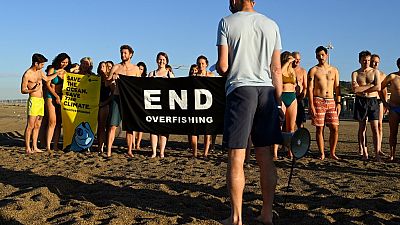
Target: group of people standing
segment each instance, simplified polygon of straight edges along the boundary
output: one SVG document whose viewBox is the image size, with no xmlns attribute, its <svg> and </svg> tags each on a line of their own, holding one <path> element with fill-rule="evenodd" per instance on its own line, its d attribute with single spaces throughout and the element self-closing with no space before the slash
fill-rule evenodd
<svg viewBox="0 0 400 225">
<path fill-rule="evenodd" d="M 111 61 L 101 61 L 98 66 L 97 71 L 97 75 L 92 72 L 93 66 L 93 60 L 89 57 L 85 57 L 81 59 L 80 64 L 72 64 L 71 59 L 66 53 L 62 53 L 56 56 L 51 65 L 47 66 L 45 73 L 42 70 L 47 59 L 41 54 L 34 54 L 32 58 L 32 65 L 23 75 L 21 86 L 21 92 L 25 94 L 29 94 L 28 105 L 28 120 L 25 132 L 25 137 L 26 153 L 34 153 L 43 152 L 37 146 L 37 142 L 40 134 L 40 140 L 41 144 L 46 143 L 46 151 L 59 150 L 58 145 L 60 138 L 62 124 L 61 113 L 61 105 L 63 82 L 64 76 L 66 72 L 75 73 L 89 76 L 93 75 L 101 77 L 100 100 L 99 104 L 97 138 L 98 142 L 98 152 L 103 154 L 103 148 L 107 148 L 107 157 L 110 157 L 112 153 L 112 148 L 118 126 L 120 126 L 122 119 L 120 112 L 120 105 L 119 92 L 117 86 L 117 79 L 121 76 L 150 77 L 156 78 L 174 78 L 175 76 L 169 63 L 169 59 L 167 53 L 163 52 L 159 52 L 156 57 L 157 69 L 148 73 L 146 64 L 142 61 L 134 65 L 131 61 L 134 51 L 129 45 L 124 45 L 120 47 L 121 63 L 115 64 Z M 152 158 L 157 157 L 157 146 L 160 150 L 160 158 L 164 157 L 168 134 L 150 134 L 150 139 L 152 151 Z M 127 155 L 133 158 L 133 149 L 140 149 L 143 132 L 138 132 L 126 130 L 126 139 L 128 151 Z M 207 70 L 208 64 L 208 59 L 202 55 L 197 58 L 196 71 L 189 76 L 200 76 L 211 77 L 215 75 Z M 215 140 L 211 135 L 205 135 L 204 156 L 207 157 L 210 148 Z M 192 148 L 194 157 L 197 157 L 197 148 L 198 136 L 190 135 L 189 142 Z M 32 149 L 30 145 L 32 135 Z M 46 82 L 42 86 L 42 80 Z M 46 122 L 42 126 L 42 121 Z"/>
<path fill-rule="evenodd" d="M 32 63 L 30 68 L 26 70 L 22 78 L 21 85 L 21 93 L 30 95 L 27 102 L 27 110 L 28 118 L 25 130 L 25 140 L 26 154 L 43 152 L 38 147 L 37 142 L 40 133 L 41 139 L 41 144 L 45 143 L 46 150 L 51 150 L 51 142 L 54 141 L 53 149 L 58 151 L 58 144 L 61 132 L 61 105 L 63 80 L 66 72 L 74 72 L 85 75 L 95 75 L 92 71 L 93 65 L 93 60 L 89 57 L 85 57 L 80 60 L 80 65 L 71 64 L 71 59 L 66 53 L 62 53 L 56 56 L 51 64 L 46 68 L 45 73 L 42 70 L 45 64 L 48 60 L 42 55 L 37 53 L 32 56 Z M 46 122 L 42 127 L 42 119 L 46 113 Z M 32 137 L 32 147 L 29 145 Z"/>
<path fill-rule="evenodd" d="M 276 184 L 277 176 L 273 160 L 277 158 L 278 145 L 282 142 L 281 130 L 294 133 L 296 127 L 301 127 L 305 117 L 303 100 L 307 95 L 312 125 L 316 126 L 316 139 L 321 161 L 325 159 L 324 142 L 324 126 L 328 127 L 330 131 L 329 140 L 330 158 L 337 160 L 336 150 L 339 128 L 339 118 L 342 103 L 338 69 L 329 64 L 329 54 L 327 48 L 320 46 L 316 48 L 315 55 L 318 63 L 307 72 L 300 65 L 300 53 L 281 52 L 282 47 L 279 27 L 274 21 L 254 10 L 255 0 L 230 0 L 228 5 L 232 15 L 222 18 L 218 27 L 217 39 L 218 57 L 217 70 L 220 75 L 227 77 L 226 92 L 226 104 L 223 143 L 228 150 L 227 183 L 231 206 L 231 215 L 221 223 L 228 225 L 239 225 L 243 223 L 242 214 L 243 191 L 245 186 L 244 163 L 246 159 L 246 148 L 251 139 L 255 148 L 256 159 L 260 170 L 260 179 L 263 203 L 260 213 L 256 220 L 263 224 L 273 224 L 272 206 Z M 359 152 L 363 159 L 369 159 L 366 144 L 366 124 L 368 120 L 371 124 L 376 161 L 380 161 L 383 154 L 381 147 L 382 137 L 382 120 L 384 112 L 389 109 L 390 143 L 390 151 L 389 160 L 394 160 L 400 114 L 400 59 L 396 60 L 399 71 L 386 76 L 378 69 L 380 61 L 379 55 L 373 55 L 368 51 L 362 51 L 359 55 L 360 68 L 352 73 L 352 89 L 356 96 L 354 112 L 354 119 L 359 122 L 358 140 Z M 391 94 L 389 103 L 386 87 L 390 85 Z"/>
<path fill-rule="evenodd" d="M 282 91 L 281 100 L 283 104 L 281 107 L 285 114 L 282 130 L 286 132 L 294 132 L 296 128 L 302 127 L 305 120 L 304 98 L 308 96 L 309 108 L 309 113 L 311 117 L 312 125 L 316 126 L 316 139 L 321 161 L 325 158 L 324 145 L 324 127 L 327 126 L 330 131 L 329 139 L 330 157 L 335 160 L 339 159 L 336 154 L 336 148 L 338 140 L 339 117 L 342 103 L 338 69 L 330 65 L 328 61 L 329 54 L 327 49 L 320 45 L 315 52 L 318 64 L 310 69 L 308 72 L 300 66 L 300 53 L 296 52 L 291 53 L 286 51 L 281 54 L 282 78 Z M 367 160 L 369 156 L 367 149 L 366 124 L 369 120 L 373 136 L 373 143 L 375 151 L 375 158 L 378 162 L 385 154 L 382 150 L 381 146 L 383 134 L 382 128 L 383 116 L 389 109 L 390 143 L 390 151 L 389 159 L 393 160 L 395 156 L 395 151 L 398 121 L 397 114 L 393 114 L 393 107 L 397 107 L 396 99 L 398 95 L 396 92 L 396 80 L 394 75 L 386 76 L 383 72 L 379 70 L 380 58 L 378 54 L 372 54 L 368 51 L 361 51 L 359 55 L 360 68 L 352 73 L 352 87 L 355 94 L 354 115 L 354 119 L 359 122 L 358 137 L 358 143 L 359 153 L 363 160 Z M 391 82 L 391 99 L 389 105 L 387 87 Z M 274 145 L 274 159 L 277 159 L 278 154 L 278 145 Z M 288 150 L 288 156 L 292 157 L 291 152 Z"/>
<path fill-rule="evenodd" d="M 261 212 L 257 220 L 264 224 L 272 224 L 272 206 L 277 178 L 277 174 L 273 159 L 277 157 L 277 151 L 272 148 L 282 142 L 281 130 L 293 132 L 305 122 L 304 104 L 303 99 L 308 95 L 309 103 L 309 112 L 316 130 L 316 138 L 321 160 L 325 159 L 324 146 L 324 126 L 330 129 L 329 141 L 331 158 L 337 160 L 336 150 L 339 129 L 339 116 L 341 109 L 341 95 L 338 69 L 330 65 L 328 59 L 328 51 L 323 45 L 316 48 L 315 53 L 318 63 L 307 72 L 300 65 L 300 53 L 281 52 L 281 39 L 278 25 L 272 20 L 254 10 L 255 2 L 251 0 L 230 0 L 230 10 L 233 14 L 222 19 L 219 24 L 217 38 L 218 60 L 216 68 L 219 75 L 227 77 L 226 88 L 226 102 L 223 143 L 228 152 L 227 181 L 231 205 L 231 215 L 222 224 L 242 224 L 242 202 L 245 179 L 243 166 L 246 156 L 246 149 L 250 138 L 254 146 L 256 158 L 260 171 L 260 179 L 263 202 Z M 390 140 L 390 160 L 394 160 L 400 114 L 400 59 L 396 60 L 399 71 L 386 76 L 378 70 L 380 57 L 365 50 L 359 54 L 360 68 L 352 73 L 352 87 L 356 95 L 354 117 L 359 123 L 358 141 L 360 154 L 364 159 L 368 158 L 365 133 L 367 120 L 371 123 L 376 160 L 380 160 L 383 153 L 381 148 L 382 134 L 381 122 L 384 110 L 389 110 Z M 29 95 L 28 104 L 28 119 L 25 134 L 26 153 L 42 152 L 37 146 L 37 141 L 45 104 L 42 93 L 46 93 L 46 104 L 48 111 L 48 126 L 46 148 L 51 150 L 50 143 L 53 138 L 56 150 L 59 136 L 60 120 L 59 113 L 63 76 L 68 69 L 84 75 L 92 75 L 93 62 L 87 57 L 82 59 L 79 68 L 72 70 L 71 60 L 66 53 L 62 53 L 54 59 L 52 66 L 47 69 L 47 76 L 42 70 L 47 59 L 38 53 L 32 56 L 32 66 L 22 75 L 21 92 Z M 156 58 L 157 69 L 148 73 L 144 63 L 132 64 L 133 50 L 130 46 L 125 45 L 120 47 L 121 63 L 114 65 L 110 62 L 100 62 L 98 72 L 102 79 L 98 137 L 100 153 L 107 142 L 107 156 L 111 156 L 112 146 L 117 128 L 121 122 L 119 94 L 116 80 L 121 76 L 174 78 L 167 54 L 163 52 L 158 53 Z M 157 145 L 160 149 L 160 157 L 164 157 L 168 134 L 151 134 L 152 158 L 157 156 Z M 201 55 L 190 69 L 189 76 L 214 76 L 207 70 L 208 59 Z M 133 156 L 132 150 L 140 147 L 141 133 L 137 133 L 137 141 L 135 131 L 126 131 L 129 156 Z M 193 150 L 193 155 L 197 156 L 197 136 L 188 136 Z M 204 156 L 207 156 L 211 137 L 206 135 Z M 386 89 L 389 84 L 391 87 L 390 103 L 388 99 Z M 42 81 L 46 82 L 46 88 L 42 88 Z M 30 145 L 31 135 L 33 140 L 32 149 Z M 280 118 L 285 121 L 282 125 Z"/>
</svg>

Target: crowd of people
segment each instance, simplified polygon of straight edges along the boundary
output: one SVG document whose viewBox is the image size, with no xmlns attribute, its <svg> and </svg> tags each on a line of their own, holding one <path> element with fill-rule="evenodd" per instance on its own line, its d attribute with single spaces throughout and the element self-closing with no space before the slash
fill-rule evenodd
<svg viewBox="0 0 400 225">
<path fill-rule="evenodd" d="M 230 9 L 233 14 L 222 19 L 219 24 L 217 41 L 218 57 L 216 68 L 219 75 L 227 77 L 223 144 L 228 152 L 227 182 L 232 207 L 230 216 L 223 224 L 241 224 L 242 198 L 245 183 L 243 165 L 246 158 L 246 148 L 252 143 L 260 170 L 260 179 L 263 198 L 263 206 L 258 220 L 265 224 L 272 224 L 272 204 L 277 176 L 273 160 L 278 158 L 279 145 L 282 141 L 281 131 L 292 132 L 303 126 L 306 119 L 304 98 L 308 98 L 311 121 L 316 128 L 316 140 L 321 160 L 325 160 L 324 127 L 329 127 L 329 138 L 330 158 L 334 160 L 340 159 L 336 154 L 339 129 L 339 118 L 342 103 L 338 69 L 328 63 L 328 49 L 322 46 L 316 48 L 315 53 L 317 64 L 307 71 L 300 66 L 301 56 L 299 52 L 281 52 L 282 47 L 279 28 L 275 22 L 254 10 L 255 1 L 251 0 L 234 1 L 230 0 Z M 60 102 L 62 98 L 63 79 L 66 72 L 101 77 L 101 84 L 97 133 L 99 153 L 107 146 L 107 157 L 111 156 L 117 128 L 121 122 L 119 93 L 116 80 L 121 76 L 175 78 L 166 52 L 159 52 L 156 57 L 157 70 L 148 72 L 145 62 L 131 63 L 134 52 L 130 46 L 124 45 L 120 47 L 121 63 L 115 64 L 109 60 L 98 63 L 97 74 L 93 73 L 93 60 L 89 57 L 82 58 L 79 64 L 72 64 L 71 59 L 66 53 L 58 54 L 44 72 L 42 70 L 47 60 L 42 54 L 33 54 L 31 67 L 24 73 L 21 85 L 21 93 L 29 94 L 28 105 L 28 116 L 25 134 L 26 154 L 42 152 L 38 147 L 37 142 L 39 136 L 48 151 L 57 150 L 62 126 Z M 369 158 L 366 133 L 368 120 L 371 126 L 375 160 L 380 161 L 385 154 L 381 146 L 383 137 L 382 126 L 383 115 L 388 112 L 390 130 L 389 145 L 390 143 L 389 160 L 394 160 L 400 116 L 400 57 L 397 61 L 398 72 L 391 73 L 387 76 L 379 70 L 380 56 L 363 50 L 359 55 L 360 67 L 351 74 L 352 89 L 355 94 L 354 119 L 358 121 L 358 153 L 365 161 Z M 209 63 L 205 56 L 200 56 L 190 68 L 188 76 L 198 76 L 211 77 L 216 75 L 207 70 Z M 157 156 L 157 147 L 160 151 L 159 157 L 164 158 L 168 134 L 149 134 L 153 158 Z M 141 149 L 142 132 L 126 130 L 128 156 L 133 157 L 133 149 Z M 206 158 L 215 140 L 215 136 L 204 135 L 204 155 Z M 187 135 L 194 157 L 198 156 L 198 135 Z M 387 90 L 390 85 L 390 101 Z M 287 155 L 293 157 L 289 149 Z M 45 121 L 41 127 L 43 115 Z M 32 148 L 30 144 L 32 136 Z"/>
<path fill-rule="evenodd" d="M 93 60 L 89 57 L 85 57 L 80 60 L 80 64 L 71 64 L 71 58 L 65 53 L 61 53 L 54 58 L 51 65 L 47 66 L 44 74 L 42 69 L 47 59 L 39 54 L 33 54 L 32 59 L 32 65 L 24 74 L 21 86 L 21 93 L 29 93 L 28 106 L 28 119 L 25 138 L 26 153 L 42 152 L 37 145 L 37 138 L 47 150 L 59 150 L 59 145 L 62 123 L 60 106 L 62 97 L 63 77 L 66 72 L 100 76 L 101 82 L 97 136 L 99 153 L 103 153 L 103 149 L 107 148 L 106 154 L 110 158 L 116 132 L 121 123 L 121 115 L 119 111 L 119 94 L 116 81 L 120 75 L 140 77 L 150 77 L 171 78 L 175 77 L 167 54 L 163 52 L 158 53 L 156 57 L 157 69 L 148 73 L 146 64 L 142 62 L 135 64 L 131 62 L 134 52 L 130 46 L 124 45 L 120 47 L 121 63 L 115 64 L 111 61 L 101 61 L 97 68 L 97 75 L 93 71 Z M 307 72 L 300 64 L 301 56 L 299 52 L 292 52 L 285 51 L 280 54 L 280 62 L 282 74 L 282 93 L 280 98 L 282 105 L 277 107 L 282 110 L 284 116 L 281 125 L 281 130 L 285 132 L 294 132 L 298 128 L 303 127 L 306 120 L 305 105 L 304 99 L 308 97 L 309 109 L 312 125 L 316 126 L 316 140 L 321 160 L 325 159 L 324 145 L 324 126 L 328 127 L 330 131 L 329 139 L 330 157 L 337 160 L 336 150 L 339 128 L 339 116 L 341 109 L 341 98 L 338 69 L 328 64 L 328 50 L 320 45 L 315 52 L 318 63 Z M 354 119 L 359 122 L 358 137 L 358 147 L 360 156 L 365 160 L 370 157 L 367 149 L 366 124 L 370 121 L 375 158 L 379 162 L 385 154 L 381 147 L 383 137 L 382 124 L 384 114 L 389 112 L 390 138 L 389 160 L 394 160 L 397 138 L 397 126 L 400 120 L 398 82 L 395 71 L 387 76 L 379 70 L 380 58 L 378 54 L 372 54 L 368 51 L 362 51 L 359 55 L 360 68 L 352 73 L 352 85 L 355 95 Z M 207 70 L 209 63 L 207 58 L 202 55 L 197 58 L 196 64 L 191 65 L 188 76 L 214 77 L 215 74 Z M 157 146 L 160 150 L 159 157 L 164 157 L 168 134 L 150 134 L 150 140 L 152 151 L 152 158 L 157 157 Z M 126 131 L 127 152 L 128 156 L 133 157 L 132 150 L 141 148 L 143 132 Z M 202 156 L 207 157 L 210 149 L 215 145 L 216 135 L 204 135 L 204 152 Z M 198 135 L 188 135 L 188 141 L 194 157 L 198 157 Z M 275 144 L 273 148 L 273 158 L 277 161 L 279 145 Z M 391 86 L 391 96 L 389 104 L 387 86 Z M 293 157 L 290 149 L 286 149 L 288 157 Z M 248 148 L 253 143 L 249 137 Z M 33 140 L 32 148 L 30 144 L 31 135 Z M 400 59 L 396 64 L 399 68 Z"/>
<path fill-rule="evenodd" d="M 71 58 L 65 53 L 59 53 L 43 73 L 42 68 L 47 60 L 43 55 L 37 54 L 32 55 L 32 66 L 24 73 L 21 85 L 21 93 L 29 94 L 28 105 L 28 119 L 25 138 L 26 153 L 42 152 L 37 145 L 37 138 L 47 150 L 58 150 L 62 124 L 60 103 L 62 98 L 63 77 L 66 72 L 100 76 L 101 82 L 97 135 L 98 145 L 98 152 L 103 153 L 103 148 L 107 148 L 107 156 L 111 157 L 116 131 L 121 122 L 119 94 L 116 81 L 120 75 L 142 77 L 175 78 L 168 56 L 165 52 L 158 53 L 156 57 L 157 69 L 148 73 L 146 64 L 142 62 L 135 64 L 131 62 L 134 52 L 130 46 L 124 45 L 120 47 L 121 63 L 115 64 L 111 61 L 101 61 L 97 68 L 97 75 L 93 71 L 93 60 L 89 57 L 85 57 L 80 60 L 80 64 L 71 64 Z M 277 107 L 282 110 L 284 117 L 280 129 L 285 132 L 294 132 L 298 128 L 303 127 L 306 120 L 305 105 L 304 99 L 309 98 L 309 111 L 312 123 L 316 128 L 316 140 L 321 160 L 325 159 L 324 144 L 324 126 L 328 127 L 330 131 L 329 139 L 330 157 L 337 160 L 336 150 L 339 128 L 339 116 L 341 109 L 341 96 L 338 69 L 330 65 L 328 61 L 328 50 L 320 45 L 315 52 L 318 63 L 307 72 L 300 64 L 301 56 L 299 52 L 292 52 L 285 51 L 280 54 L 280 62 L 282 74 L 282 93 L 280 99 L 283 104 Z M 361 51 L 359 55 L 360 68 L 353 72 L 351 77 L 353 90 L 355 95 L 354 119 L 359 122 L 358 137 L 358 147 L 360 156 L 365 160 L 370 157 L 367 149 L 366 124 L 370 121 L 375 158 L 378 162 L 385 154 L 381 147 L 383 136 L 382 125 L 383 115 L 389 112 L 390 138 L 389 160 L 394 160 L 397 138 L 397 126 L 400 120 L 399 113 L 400 104 L 398 87 L 397 72 L 392 73 L 387 76 L 379 70 L 380 58 L 378 54 L 372 54 L 368 51 Z M 188 76 L 212 77 L 216 75 L 207 70 L 209 63 L 207 57 L 202 55 L 197 58 L 196 64 L 191 65 Z M 152 151 L 152 158 L 157 157 L 157 146 L 160 151 L 159 156 L 163 159 L 168 138 L 168 134 L 150 134 L 150 140 Z M 128 156 L 133 157 L 133 149 L 140 149 L 143 132 L 126 131 L 126 137 L 128 152 Z M 216 135 L 204 135 L 204 157 L 208 156 L 209 151 L 215 143 Z M 198 157 L 198 135 L 188 135 L 188 141 L 194 157 Z M 277 161 L 279 145 L 274 144 L 273 158 Z M 391 96 L 389 104 L 387 86 L 391 86 Z M 293 157 L 291 151 L 287 149 L 288 157 Z M 32 148 L 30 145 L 31 135 L 33 140 Z M 400 59 L 396 64 L 400 68 Z M 250 137 L 247 145 L 251 144 Z"/>
<path fill-rule="evenodd" d="M 112 148 L 117 129 L 120 125 L 122 120 L 119 104 L 120 104 L 119 93 L 116 80 L 121 76 L 149 77 L 160 78 L 175 78 L 172 68 L 169 64 L 169 59 L 167 53 L 163 52 L 159 52 L 156 57 L 157 69 L 147 73 L 147 65 L 143 62 L 138 62 L 136 65 L 131 62 L 134 52 L 132 48 L 128 45 L 122 45 L 120 49 L 121 63 L 115 64 L 111 61 L 102 61 L 98 64 L 97 73 L 92 72 L 93 68 L 93 60 L 89 57 L 85 57 L 80 60 L 80 64 L 71 64 L 71 58 L 65 53 L 61 53 L 54 58 L 51 65 L 47 66 L 45 73 L 42 70 L 47 60 L 43 55 L 35 53 L 32 57 L 32 66 L 24 73 L 21 85 L 21 92 L 25 94 L 29 94 L 28 105 L 28 119 L 25 134 L 25 138 L 26 154 L 44 152 L 38 148 L 38 139 L 40 139 L 40 145 L 45 145 L 46 151 L 58 151 L 60 139 L 62 123 L 61 112 L 61 105 L 63 82 L 64 76 L 66 72 L 91 76 L 92 75 L 101 77 L 100 98 L 99 104 L 98 119 L 97 140 L 98 144 L 97 151 L 101 154 L 107 147 L 106 156 L 110 157 L 112 153 Z M 164 158 L 165 149 L 169 134 L 150 134 L 150 140 L 152 151 L 152 158 L 157 157 L 157 146 L 160 150 L 159 157 Z M 127 156 L 133 157 L 133 149 L 141 149 L 141 144 L 143 132 L 138 132 L 127 130 L 126 134 L 127 150 L 128 148 Z M 195 71 L 190 70 L 188 75 L 193 76 L 214 77 L 213 73 L 207 70 L 209 64 L 207 57 L 202 55 L 197 58 L 195 66 Z M 215 144 L 215 136 L 209 135 L 205 135 L 204 140 L 204 152 L 203 156 L 207 157 L 209 150 Z M 189 135 L 189 143 L 193 151 L 193 156 L 197 158 L 198 144 L 198 135 Z M 32 136 L 32 148 L 30 144 Z M 44 86 L 41 81 L 45 81 Z"/>
</svg>

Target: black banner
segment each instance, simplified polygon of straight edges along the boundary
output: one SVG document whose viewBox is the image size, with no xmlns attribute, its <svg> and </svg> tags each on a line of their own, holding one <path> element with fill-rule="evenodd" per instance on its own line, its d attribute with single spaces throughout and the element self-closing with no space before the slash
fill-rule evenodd
<svg viewBox="0 0 400 225">
<path fill-rule="evenodd" d="M 120 107 L 123 129 L 131 131 L 141 131 L 156 134 L 222 134 L 223 130 L 225 102 L 225 85 L 226 79 L 219 77 L 195 77 L 173 78 L 169 79 L 163 78 L 147 78 L 124 76 L 120 75 L 118 82 L 121 103 Z"/>
</svg>

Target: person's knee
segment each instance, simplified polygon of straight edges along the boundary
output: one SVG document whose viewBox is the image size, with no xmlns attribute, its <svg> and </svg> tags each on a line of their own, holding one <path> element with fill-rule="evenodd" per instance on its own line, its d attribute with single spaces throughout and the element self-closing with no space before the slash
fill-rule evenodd
<svg viewBox="0 0 400 225">
<path fill-rule="evenodd" d="M 321 126 L 317 126 L 316 129 L 316 134 L 318 135 L 322 135 L 323 131 L 323 127 Z"/>
<path fill-rule="evenodd" d="M 30 130 L 34 129 L 35 125 L 35 123 L 33 122 L 28 121 L 27 124 L 26 128 L 29 130 Z"/>
<path fill-rule="evenodd" d="M 337 134 L 339 130 L 338 126 L 336 125 L 331 125 L 329 128 L 331 133 Z"/>
<path fill-rule="evenodd" d="M 56 119 L 50 118 L 49 117 L 48 124 L 49 129 L 50 128 L 54 128 L 55 127 L 57 123 Z"/>
<path fill-rule="evenodd" d="M 41 121 L 37 121 L 36 123 L 35 121 L 34 128 L 34 129 L 39 130 L 41 126 Z"/>
</svg>

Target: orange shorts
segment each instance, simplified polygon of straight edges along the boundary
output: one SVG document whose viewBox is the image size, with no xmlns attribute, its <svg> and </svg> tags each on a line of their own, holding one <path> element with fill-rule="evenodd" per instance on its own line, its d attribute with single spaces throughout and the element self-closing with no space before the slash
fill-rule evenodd
<svg viewBox="0 0 400 225">
<path fill-rule="evenodd" d="M 319 97 L 314 97 L 313 100 L 316 113 L 317 114 L 312 117 L 312 125 L 317 126 L 322 126 L 331 124 L 334 125 L 339 125 L 339 119 L 337 114 L 335 100 L 333 99 L 327 99 Z"/>
</svg>

